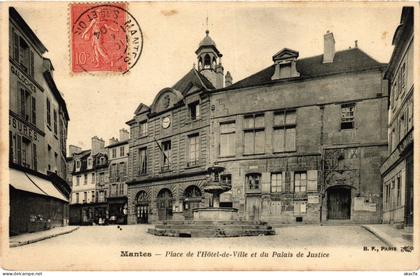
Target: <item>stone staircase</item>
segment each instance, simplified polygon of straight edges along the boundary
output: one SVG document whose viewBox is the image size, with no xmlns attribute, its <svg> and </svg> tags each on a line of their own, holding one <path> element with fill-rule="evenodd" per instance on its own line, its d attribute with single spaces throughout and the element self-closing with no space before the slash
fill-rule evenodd
<svg viewBox="0 0 420 276">
<path fill-rule="evenodd" d="M 249 236 L 276 235 L 275 230 L 269 225 L 263 222 L 241 221 L 169 221 L 155 225 L 155 227 L 148 229 L 148 233 L 158 236 L 183 237 L 232 237 Z"/>
</svg>

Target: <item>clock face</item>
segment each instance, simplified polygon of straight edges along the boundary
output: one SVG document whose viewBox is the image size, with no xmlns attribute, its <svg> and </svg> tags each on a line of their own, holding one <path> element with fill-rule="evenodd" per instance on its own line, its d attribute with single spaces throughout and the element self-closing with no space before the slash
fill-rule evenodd
<svg viewBox="0 0 420 276">
<path fill-rule="evenodd" d="M 167 128 L 170 126 L 171 122 L 171 120 L 169 116 L 168 117 L 164 117 L 162 121 L 162 127 L 166 129 Z"/>
</svg>

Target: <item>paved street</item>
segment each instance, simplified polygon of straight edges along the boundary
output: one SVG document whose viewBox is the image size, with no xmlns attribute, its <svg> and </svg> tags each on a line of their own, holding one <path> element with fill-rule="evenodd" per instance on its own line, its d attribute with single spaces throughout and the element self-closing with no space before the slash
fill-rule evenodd
<svg viewBox="0 0 420 276">
<path fill-rule="evenodd" d="M 145 233 L 151 225 L 122 225 L 121 230 L 116 226 L 84 226 L 71 233 L 35 243 L 10 249 L 10 258 L 16 258 L 20 261 L 13 262 L 13 266 L 28 259 L 35 260 L 37 267 L 65 267 L 69 269 L 82 266 L 86 268 L 95 267 L 100 263 L 105 267 L 109 266 L 113 260 L 115 265 L 120 265 L 123 270 L 125 263 L 136 262 L 136 269 L 140 263 L 147 258 L 118 258 L 122 261 L 115 264 L 115 258 L 121 256 L 121 250 L 126 250 L 134 252 L 150 252 L 153 256 L 160 255 L 164 259 L 167 251 L 184 252 L 188 250 L 213 250 L 226 251 L 241 250 L 262 252 L 267 251 L 270 255 L 274 252 L 296 252 L 296 250 L 313 251 L 312 248 L 324 249 L 328 248 L 343 249 L 351 249 L 358 253 L 362 252 L 363 246 L 384 246 L 384 244 L 372 234 L 359 226 L 322 226 L 314 225 L 276 228 L 277 235 L 270 236 L 209 239 L 205 238 L 182 238 L 158 237 Z"/>
</svg>

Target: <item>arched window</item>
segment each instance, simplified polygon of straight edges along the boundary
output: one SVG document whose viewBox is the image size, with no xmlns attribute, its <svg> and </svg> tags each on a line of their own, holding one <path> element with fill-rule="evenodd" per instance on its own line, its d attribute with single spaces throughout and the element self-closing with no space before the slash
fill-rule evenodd
<svg viewBox="0 0 420 276">
<path fill-rule="evenodd" d="M 260 188 L 261 178 L 261 174 L 259 173 L 250 173 L 246 175 L 246 185 L 249 191 L 250 190 L 259 190 Z"/>
<path fill-rule="evenodd" d="M 201 197 L 202 195 L 201 191 L 197 186 L 193 185 L 188 187 L 187 187 L 184 192 L 184 197 L 187 198 L 194 198 Z"/>
<path fill-rule="evenodd" d="M 206 69 L 210 68 L 211 64 L 211 59 L 209 54 L 206 54 L 204 57 L 204 68 Z"/>
<path fill-rule="evenodd" d="M 141 191 L 137 193 L 136 198 L 136 202 L 139 203 L 144 202 L 149 200 L 148 194 L 144 191 Z"/>
<path fill-rule="evenodd" d="M 215 69 L 217 64 L 216 59 L 217 58 L 213 57 L 212 66 L 213 69 Z"/>
<path fill-rule="evenodd" d="M 203 65 L 202 59 L 200 56 L 198 63 L 198 69 L 201 70 Z"/>
</svg>

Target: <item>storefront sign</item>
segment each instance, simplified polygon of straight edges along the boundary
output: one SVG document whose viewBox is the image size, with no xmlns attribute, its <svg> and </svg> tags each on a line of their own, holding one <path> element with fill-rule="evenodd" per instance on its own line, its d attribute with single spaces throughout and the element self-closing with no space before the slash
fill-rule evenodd
<svg viewBox="0 0 420 276">
<path fill-rule="evenodd" d="M 32 141 L 32 140 L 37 141 L 38 139 L 38 135 L 37 131 L 33 128 L 23 123 L 15 118 L 13 118 L 9 116 L 9 127 L 10 129 L 14 129 L 21 135 Z"/>
<path fill-rule="evenodd" d="M 11 72 L 18 77 L 19 80 L 28 88 L 33 92 L 36 92 L 36 89 L 34 84 L 22 73 L 16 68 L 12 65 L 11 66 Z"/>
</svg>

